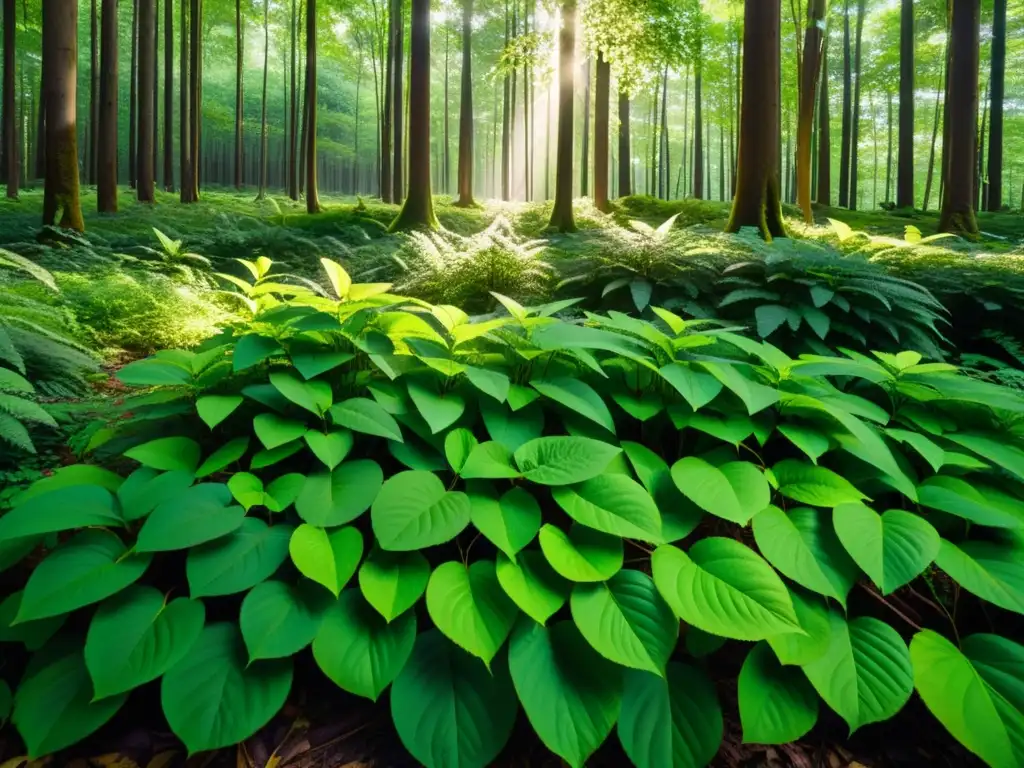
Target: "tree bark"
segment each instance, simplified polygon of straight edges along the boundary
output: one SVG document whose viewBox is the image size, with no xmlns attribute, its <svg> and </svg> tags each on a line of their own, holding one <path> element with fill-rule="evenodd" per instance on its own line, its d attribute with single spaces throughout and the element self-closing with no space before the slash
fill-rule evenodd
<svg viewBox="0 0 1024 768">
<path fill-rule="evenodd" d="M 131 52 L 130 74 L 129 115 L 128 140 L 128 185 L 130 189 L 135 189 L 137 177 L 137 114 L 138 92 L 138 80 L 139 0 L 133 0 L 133 10 Z"/>
<path fill-rule="evenodd" d="M 16 50 L 15 5 L 14 0 L 3 0 L 3 20 L 4 38 L 3 42 L 2 105 L 3 121 L 0 133 L 0 156 L 2 163 L 0 174 L 7 182 L 6 196 L 11 199 L 18 199 L 21 172 L 19 158 L 19 147 L 15 106 L 15 56 Z"/>
<path fill-rule="evenodd" d="M 243 65 L 244 45 L 244 37 L 241 14 L 241 0 L 235 0 L 235 35 L 236 39 L 235 86 L 235 115 L 234 138 L 234 187 L 240 191 L 244 185 L 244 136 L 243 131 L 244 91 Z"/>
<path fill-rule="evenodd" d="M 154 17 L 152 42 L 153 48 L 152 86 L 153 98 L 152 143 L 152 159 L 154 186 L 156 182 L 157 169 L 160 167 L 159 162 L 159 108 L 160 104 L 159 97 L 159 51 L 160 33 L 159 29 L 160 15 L 160 0 L 154 0 Z"/>
<path fill-rule="evenodd" d="M 859 199 L 858 179 L 859 175 L 858 161 L 860 128 L 862 69 L 862 38 L 866 0 L 858 0 L 858 12 L 856 32 L 854 70 L 855 78 L 853 104 L 853 115 L 851 127 L 850 168 L 850 181 L 849 206 L 851 210 L 857 210 Z"/>
<path fill-rule="evenodd" d="M 458 189 L 459 197 L 455 204 L 461 207 L 472 207 L 476 205 L 473 195 L 473 169 L 474 149 L 472 55 L 472 28 L 473 0 L 463 0 L 462 7 L 463 14 L 462 41 L 462 64 L 460 99 L 458 161 Z"/>
<path fill-rule="evenodd" d="M 89 32 L 90 50 L 89 98 L 89 117 L 86 152 L 86 162 L 85 166 L 87 183 L 96 184 L 98 133 L 99 85 L 99 42 L 97 4 L 95 0 L 90 0 L 89 15 L 90 28 Z"/>
<path fill-rule="evenodd" d="M 306 12 L 306 44 L 305 101 L 305 185 L 307 212 L 312 214 L 321 212 L 318 189 L 317 164 L 317 13 L 316 0 L 308 0 Z"/>
<path fill-rule="evenodd" d="M 201 0 L 191 0 L 190 41 L 190 55 L 191 59 L 190 72 L 191 81 L 189 94 L 191 102 L 189 111 L 190 125 L 191 170 L 189 177 L 192 185 L 191 202 L 199 201 L 201 157 L 202 149 L 200 137 L 201 133 L 201 85 L 202 81 L 201 64 L 202 59 L 201 48 L 202 15 Z"/>
<path fill-rule="evenodd" d="M 939 232 L 950 232 L 973 238 L 979 234 L 974 208 L 976 119 L 978 102 L 980 0 L 952 0 L 951 61 L 949 79 L 950 123 L 949 127 L 950 141 L 948 167 L 939 226 Z"/>
<path fill-rule="evenodd" d="M 986 83 L 985 96 L 981 103 L 983 104 L 981 121 L 979 130 L 976 135 L 977 151 L 975 156 L 976 164 L 976 171 L 975 188 L 976 200 L 975 211 L 987 210 L 987 201 L 985 195 L 986 180 L 985 175 L 985 144 L 986 126 L 988 118 L 988 83 Z"/>
<path fill-rule="evenodd" d="M 116 213 L 118 209 L 117 175 L 118 176 L 118 37 L 117 0 L 102 0 L 100 107 L 98 133 L 98 149 L 97 208 L 100 213 Z"/>
<path fill-rule="evenodd" d="M 84 226 L 79 197 L 79 175 L 76 116 L 78 47 L 77 43 L 78 7 L 76 0 L 43 0 L 42 13 L 42 34 L 45 81 L 46 123 L 46 167 L 42 223 L 84 232 Z"/>
<path fill-rule="evenodd" d="M 164 189 L 168 192 L 174 192 L 173 147 L 174 86 L 174 69 L 173 0 L 164 0 L 164 102 L 163 169 Z"/>
<path fill-rule="evenodd" d="M 849 207 L 850 177 L 850 162 L 852 111 L 852 70 L 850 24 L 850 0 L 845 0 L 844 9 L 843 58 L 843 87 L 840 168 L 838 203 L 840 207 Z"/>
<path fill-rule="evenodd" d="M 596 66 L 595 100 L 594 161 L 594 202 L 597 209 L 603 212 L 609 212 L 609 162 L 610 82 L 611 78 L 609 62 L 605 60 L 603 53 L 599 51 Z"/>
<path fill-rule="evenodd" d="M 191 101 L 190 91 L 191 87 L 189 45 L 189 36 L 190 6 L 189 0 L 180 0 L 180 54 L 179 59 L 180 67 L 179 90 L 179 170 L 180 202 L 185 203 L 194 202 L 193 195 L 191 148 L 191 119 L 190 115 Z"/>
<path fill-rule="evenodd" d="M 261 126 L 257 200 L 264 200 L 267 183 L 268 150 L 267 135 L 267 97 L 269 50 L 269 0 L 264 0 L 264 60 L 261 105 Z"/>
<path fill-rule="evenodd" d="M 574 99 L 574 59 L 576 16 L 576 0 L 562 0 L 561 7 L 562 24 L 559 33 L 559 102 L 556 155 L 555 196 L 549 227 L 564 233 L 576 231 L 574 219 L 572 203 L 573 173 L 573 142 L 574 126 L 573 121 Z"/>
<path fill-rule="evenodd" d="M 803 212 L 805 223 L 812 224 L 812 138 L 814 122 L 814 110 L 822 59 L 825 22 L 827 15 L 827 0 L 808 0 L 807 22 L 803 47 L 802 66 L 800 77 L 797 138 L 796 178 L 797 182 L 797 202 Z"/>
<path fill-rule="evenodd" d="M 915 26 L 913 0 L 901 0 L 901 27 L 900 62 L 898 163 L 896 199 L 895 203 L 897 208 L 910 209 L 914 207 L 915 194 L 914 185 L 914 122 L 915 74 Z"/>
<path fill-rule="evenodd" d="M 137 173 L 137 198 L 139 202 L 154 203 L 153 133 L 154 115 L 154 105 L 153 92 L 150 86 L 152 80 L 155 63 L 155 52 L 151 43 L 154 38 L 155 11 L 154 0 L 138 0 L 138 30 L 140 42 L 138 56 L 138 133 L 136 169 Z"/>
<path fill-rule="evenodd" d="M 590 122 L 591 92 L 591 62 L 589 56 L 584 63 L 584 102 L 581 168 L 581 176 L 580 197 L 588 197 L 589 185 L 589 144 Z"/>
<path fill-rule="evenodd" d="M 1003 205 L 1004 110 L 1006 49 L 1006 22 L 1007 4 L 1006 0 L 995 0 L 991 60 L 989 151 L 988 160 L 988 202 L 987 211 L 998 212 Z"/>
<path fill-rule="evenodd" d="M 704 195 L 703 162 L 703 135 L 702 112 L 702 68 L 701 63 L 698 59 L 695 63 L 694 109 L 693 161 L 692 167 L 693 171 L 693 181 L 692 194 L 695 199 L 703 199 Z M 775 0 L 768 0 L 770 4 Z"/>
<path fill-rule="evenodd" d="M 400 204 L 405 196 L 403 144 L 404 68 L 403 60 L 404 46 L 404 33 L 403 0 L 392 0 L 395 7 L 395 18 L 396 22 L 394 56 L 395 60 L 393 72 L 394 77 L 393 98 L 393 150 L 394 156 L 392 189 L 394 202 Z"/>
<path fill-rule="evenodd" d="M 506 201 L 511 200 L 510 159 L 511 146 L 510 139 L 510 79 L 507 71 L 503 77 L 502 110 L 501 161 L 501 200 Z M 508 0 L 505 0 L 505 20 L 504 43 L 507 50 L 510 40 L 510 21 Z"/>
<path fill-rule="evenodd" d="M 777 167 L 778 138 L 775 134 L 779 94 L 779 44 L 781 13 L 781 0 L 745 0 L 744 49 L 740 127 L 736 194 L 726 232 L 737 232 L 744 226 L 757 227 L 765 239 L 786 236 L 782 218 Z"/>
<path fill-rule="evenodd" d="M 618 99 L 618 197 L 625 197 L 632 195 L 630 132 L 630 103 L 629 94 L 620 89 Z"/>
<path fill-rule="evenodd" d="M 887 125 L 888 135 L 887 148 L 885 202 L 889 203 L 893 202 L 891 195 L 892 188 L 891 188 L 893 157 L 893 115 L 892 92 L 887 90 Z"/>
<path fill-rule="evenodd" d="M 819 205 L 831 206 L 831 140 L 828 77 L 828 46 L 827 37 L 823 45 L 822 70 L 819 91 L 818 159 L 816 199 Z"/>
<path fill-rule="evenodd" d="M 663 72 L 662 87 L 661 125 L 660 133 L 658 174 L 659 184 L 659 196 L 663 199 L 667 199 L 670 184 L 669 145 L 667 100 L 668 96 L 668 66 L 666 65 Z"/>
</svg>

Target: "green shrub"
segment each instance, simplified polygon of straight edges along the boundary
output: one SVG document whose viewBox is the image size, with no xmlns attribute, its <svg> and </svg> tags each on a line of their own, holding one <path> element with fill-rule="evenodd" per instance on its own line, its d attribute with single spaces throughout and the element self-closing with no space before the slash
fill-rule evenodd
<svg viewBox="0 0 1024 768">
<path fill-rule="evenodd" d="M 9 568 L 55 533 L 62 540 L 0 606 L 0 640 L 24 643 L 34 654 L 15 694 L 12 720 L 34 757 L 74 744 L 112 718 L 137 686 L 159 683 L 167 722 L 191 753 L 239 743 L 269 721 L 289 697 L 294 655 L 310 653 L 325 675 L 349 693 L 375 700 L 389 687 L 395 728 L 408 751 L 430 768 L 489 765 L 505 747 L 520 706 L 544 745 L 577 767 L 616 729 L 624 751 L 638 767 L 708 763 L 719 749 L 724 727 L 716 689 L 698 660 L 728 641 L 750 643 L 737 685 L 744 739 L 763 744 L 802 738 L 816 723 L 820 698 L 855 730 L 896 716 L 916 690 L 930 710 L 967 747 L 994 765 L 1016 765 L 1024 758 L 1014 738 L 1024 647 L 994 634 L 969 634 L 963 617 L 982 611 L 996 627 L 1024 611 L 1024 441 L 1019 428 L 1024 396 L 962 376 L 950 365 L 923 362 L 919 353 L 790 357 L 776 347 L 655 308 L 652 323 L 613 312 L 576 325 L 552 318 L 565 302 L 529 308 L 499 296 L 509 314 L 477 323 L 456 309 L 393 296 L 386 285 L 355 285 L 336 263 L 323 262 L 333 296 L 275 282 L 265 261 L 247 266 L 254 281 L 240 285 L 254 316 L 194 351 L 166 350 L 121 370 L 124 383 L 149 388 L 91 446 L 123 440 L 127 478 L 93 465 L 73 465 L 31 486 L 0 519 L 0 567 Z M 905 587 L 933 592 L 925 630 L 909 623 L 884 597 Z M 951 600 L 932 587 L 951 580 L 958 588 Z"/>
</svg>

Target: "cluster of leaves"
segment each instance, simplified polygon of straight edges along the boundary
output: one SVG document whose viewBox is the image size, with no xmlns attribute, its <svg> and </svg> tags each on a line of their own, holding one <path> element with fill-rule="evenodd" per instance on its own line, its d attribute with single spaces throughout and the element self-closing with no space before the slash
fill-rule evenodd
<svg viewBox="0 0 1024 768">
<path fill-rule="evenodd" d="M 722 740 L 722 711 L 700 658 L 727 641 L 751 644 L 736 686 L 745 741 L 776 744 L 800 738 L 815 725 L 821 700 L 854 729 L 895 716 L 916 691 L 952 735 L 993 765 L 1019 765 L 1023 647 L 997 635 L 918 630 L 908 646 L 894 613 L 857 613 L 854 588 L 885 596 L 935 581 L 938 569 L 959 586 L 961 610 L 972 602 L 994 615 L 1024 612 L 1024 451 L 1020 431 L 1023 397 L 912 353 L 790 357 L 777 347 L 654 307 L 652 323 L 614 312 L 571 324 L 555 317 L 570 301 L 528 308 L 499 295 L 508 315 L 474 323 L 458 308 L 396 297 L 386 284 L 355 285 L 336 262 L 323 261 L 332 295 L 274 280 L 265 261 L 244 264 L 254 281 L 240 286 L 253 317 L 195 351 L 168 350 L 122 369 L 125 383 L 152 388 L 104 439 L 128 438 L 123 457 L 138 466 L 126 478 L 92 465 L 72 465 L 32 485 L 0 519 L 0 570 L 13 567 L 41 544 L 51 549 L 19 590 L 0 602 L 0 641 L 21 643 L 34 653 L 14 693 L 12 720 L 33 756 L 50 753 L 88 736 L 119 711 L 134 688 L 158 681 L 167 723 L 193 753 L 242 741 L 270 720 L 290 695 L 293 657 L 308 650 L 323 673 L 344 690 L 376 701 L 389 686 L 395 729 L 410 752 L 427 767 L 488 765 L 505 746 L 520 708 L 545 746 L 579 767 L 615 729 L 627 757 L 638 766 L 708 763 Z M 160 435 L 139 438 L 132 419 Z"/>
</svg>

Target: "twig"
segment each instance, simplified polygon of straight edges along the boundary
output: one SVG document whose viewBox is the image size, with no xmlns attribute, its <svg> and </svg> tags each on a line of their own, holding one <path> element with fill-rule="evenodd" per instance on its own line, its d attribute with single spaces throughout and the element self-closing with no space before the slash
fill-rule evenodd
<svg viewBox="0 0 1024 768">
<path fill-rule="evenodd" d="M 862 582 L 858 585 L 875 599 L 883 604 L 901 618 L 909 625 L 918 631 L 923 631 L 923 628 L 908 617 L 905 614 L 890 603 L 882 596 L 876 592 L 869 586 Z"/>
</svg>

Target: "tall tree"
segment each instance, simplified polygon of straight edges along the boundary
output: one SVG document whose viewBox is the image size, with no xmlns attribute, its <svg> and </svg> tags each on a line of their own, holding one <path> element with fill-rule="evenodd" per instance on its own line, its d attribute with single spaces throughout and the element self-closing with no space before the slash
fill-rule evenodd
<svg viewBox="0 0 1024 768">
<path fill-rule="evenodd" d="M 472 64 L 472 30 L 473 0 L 462 0 L 462 62 L 460 102 L 458 159 L 458 199 L 455 204 L 462 207 L 471 207 L 476 205 L 473 194 L 474 130 Z"/>
<path fill-rule="evenodd" d="M 630 130 L 630 100 L 629 93 L 622 89 L 620 84 L 618 99 L 618 197 L 625 197 L 632 194 L 632 172 Z"/>
<path fill-rule="evenodd" d="M 2 107 L 3 121 L 0 130 L 0 175 L 7 183 L 7 197 L 14 199 L 18 198 L 20 176 L 19 147 L 15 106 L 15 44 L 16 37 L 14 0 L 3 0 L 3 24 L 4 36 L 3 40 Z"/>
<path fill-rule="evenodd" d="M 609 138 L 611 67 L 609 62 L 605 59 L 603 52 L 598 51 L 596 67 L 595 99 L 594 160 L 594 203 L 598 210 L 608 213 L 609 207 Z"/>
<path fill-rule="evenodd" d="M 988 211 L 998 212 L 1003 206 L 1004 103 L 1005 89 L 1006 39 L 1006 24 L 1007 4 L 1006 0 L 995 0 L 992 34 L 990 90 L 990 115 L 988 169 Z"/>
<path fill-rule="evenodd" d="M 510 176 L 511 154 L 511 117 L 510 113 L 511 79 L 506 66 L 503 75 L 502 110 L 501 163 L 501 200 L 506 201 L 511 200 L 511 181 Z M 505 32 L 504 37 L 505 49 L 509 48 L 511 27 L 508 0 L 505 0 Z"/>
<path fill-rule="evenodd" d="M 438 225 L 433 211 L 431 185 L 430 152 L 430 0 L 412 0 L 410 25 L 409 173 L 408 192 L 401 211 L 391 226 L 391 231 L 424 228 L 436 229 Z"/>
<path fill-rule="evenodd" d="M 99 52 L 97 0 L 90 0 L 89 14 L 90 30 L 90 65 L 89 88 L 89 117 L 86 153 L 86 177 L 89 184 L 96 184 L 98 135 L 99 85 Z"/>
<path fill-rule="evenodd" d="M 949 116 L 949 156 L 938 231 L 955 233 L 970 237 L 977 237 L 979 232 L 974 209 L 975 201 L 975 161 L 978 101 L 980 0 L 952 0 L 952 24 L 950 42 L 951 63 L 948 79 Z"/>
<path fill-rule="evenodd" d="M 138 76 L 139 4 L 140 0 L 133 0 L 133 4 L 130 73 L 129 114 L 128 141 L 128 170 L 129 174 L 128 183 L 129 188 L 134 189 L 136 184 L 137 174 L 137 114 L 138 92 Z"/>
<path fill-rule="evenodd" d="M 831 205 L 831 138 L 828 79 L 828 41 L 827 36 L 823 44 L 822 67 L 822 72 L 819 89 L 817 187 L 816 199 L 819 205 Z"/>
<path fill-rule="evenodd" d="M 235 0 L 235 39 L 236 47 L 235 70 L 235 115 L 234 138 L 234 187 L 240 190 L 244 185 L 244 137 L 243 133 L 244 89 L 243 64 L 244 48 L 244 35 L 241 10 L 241 0 Z M 188 0 L 181 0 L 182 4 Z"/>
<path fill-rule="evenodd" d="M 824 31 L 828 7 L 827 0 L 809 0 L 807 6 L 807 21 L 801 55 L 798 97 L 797 154 L 796 163 L 797 201 L 802 210 L 805 222 L 809 224 L 813 223 L 812 204 L 812 138 L 814 123 L 814 111 L 823 54 Z"/>
<path fill-rule="evenodd" d="M 100 213 L 115 213 L 118 209 L 117 189 L 118 163 L 118 6 L 117 0 L 102 0 L 100 106 L 98 132 L 97 206 Z"/>
<path fill-rule="evenodd" d="M 914 109 L 915 87 L 915 21 L 913 0 L 901 0 L 899 113 L 898 161 L 896 200 L 896 208 L 914 208 Z"/>
<path fill-rule="evenodd" d="M 892 202 L 891 191 L 891 186 L 893 159 L 893 95 L 891 90 L 887 90 L 886 94 L 887 98 L 887 129 L 888 133 L 887 144 L 885 202 L 889 203 Z"/>
<path fill-rule="evenodd" d="M 843 88 L 839 186 L 838 203 L 840 207 L 848 207 L 850 191 L 850 162 L 852 131 L 852 56 L 850 26 L 850 0 L 845 0 L 844 7 L 843 54 Z"/>
<path fill-rule="evenodd" d="M 854 77 L 853 114 L 851 126 L 850 167 L 850 181 L 849 206 L 852 211 L 857 209 L 859 200 L 858 163 L 860 128 L 861 100 L 861 91 L 863 75 L 862 66 L 862 46 L 863 28 L 866 12 L 866 0 L 858 0 L 858 13 L 856 25 L 856 34 L 854 64 Z"/>
<path fill-rule="evenodd" d="M 174 59 L 173 14 L 173 0 L 164 0 L 164 107 L 163 168 L 164 189 L 168 192 L 174 192 L 173 149 L 174 80 Z"/>
<path fill-rule="evenodd" d="M 393 73 L 394 77 L 393 98 L 393 176 L 392 189 L 394 202 L 401 203 L 405 196 L 403 145 L 403 108 L 405 96 L 403 55 L 404 51 L 404 0 L 392 0 L 395 7 L 395 27 L 394 64 Z"/>
<path fill-rule="evenodd" d="M 742 90 L 736 194 L 726 231 L 735 232 L 746 226 L 757 227 L 765 239 L 786 236 L 782 218 L 777 159 L 778 141 L 775 116 L 778 110 L 779 88 L 779 48 L 781 13 L 781 0 L 745 0 L 744 23 L 744 56 L 742 66 Z"/>
<path fill-rule="evenodd" d="M 450 127 L 449 102 L 449 51 L 450 25 L 446 22 L 445 29 L 444 87 L 444 121 L 442 167 L 442 183 L 444 193 L 450 194 L 450 136 L 449 131 Z"/>
<path fill-rule="evenodd" d="M 288 116 L 288 135 L 289 143 L 288 147 L 287 184 L 287 191 L 290 198 L 297 201 L 299 197 L 298 172 L 298 109 L 297 76 L 298 18 L 296 0 L 291 0 L 290 33 L 290 100 Z"/>
<path fill-rule="evenodd" d="M 45 79 L 44 84 L 46 108 L 46 167 L 42 221 L 45 226 L 53 224 L 82 232 L 85 227 L 80 204 L 76 114 L 78 41 L 78 5 L 76 0 L 43 0 L 42 36 Z M 59 212 L 61 218 L 55 221 Z"/>
<path fill-rule="evenodd" d="M 588 196 L 589 190 L 589 145 L 591 98 L 591 60 L 588 56 L 584 63 L 584 88 L 583 127 L 581 157 L 580 195 L 584 197 Z"/>
<path fill-rule="evenodd" d="M 193 191 L 191 149 L 191 83 L 189 43 L 190 0 L 180 0 L 180 40 L 179 117 L 179 169 L 180 202 L 185 203 L 194 202 Z"/>
<path fill-rule="evenodd" d="M 549 226 L 562 233 L 576 231 L 572 205 L 573 177 L 574 93 L 574 60 L 576 17 L 576 0 L 562 0 L 560 5 L 562 22 L 559 34 L 559 64 L 558 68 L 559 86 L 558 92 L 559 98 L 556 155 L 555 198 Z"/>
<path fill-rule="evenodd" d="M 191 198 L 193 202 L 199 200 L 201 156 L 202 148 L 200 139 L 201 129 L 201 92 L 202 74 L 201 70 L 202 54 L 202 7 L 201 0 L 190 0 L 190 48 L 189 52 L 191 59 L 189 75 L 191 79 L 189 94 L 191 103 L 189 111 L 190 125 L 191 171 L 189 177 L 192 187 Z"/>
<path fill-rule="evenodd" d="M 306 14 L 306 64 L 304 97 L 305 103 L 305 184 L 307 213 L 319 213 L 321 209 L 318 191 L 317 166 L 317 13 L 316 0 L 308 0 Z"/>
<path fill-rule="evenodd" d="M 267 167 L 268 163 L 267 152 L 268 148 L 267 139 L 267 97 L 269 50 L 269 0 L 264 0 L 264 52 L 263 75 L 261 106 L 261 125 L 257 200 L 264 200 L 267 181 Z"/>
<path fill-rule="evenodd" d="M 137 144 L 138 154 L 136 162 L 137 178 L 137 197 L 140 202 L 151 203 L 155 202 L 154 191 L 153 137 L 154 111 L 154 95 L 151 86 L 156 53 L 151 43 L 154 38 L 155 11 L 154 0 L 138 0 L 138 30 L 140 42 L 138 57 L 138 140 Z"/>
<path fill-rule="evenodd" d="M 695 199 L 703 199 L 704 195 L 703 137 L 702 104 L 702 85 L 703 77 L 701 60 L 699 58 L 694 61 L 695 76 L 694 81 L 694 120 L 692 172 L 693 176 L 692 194 Z"/>
</svg>

